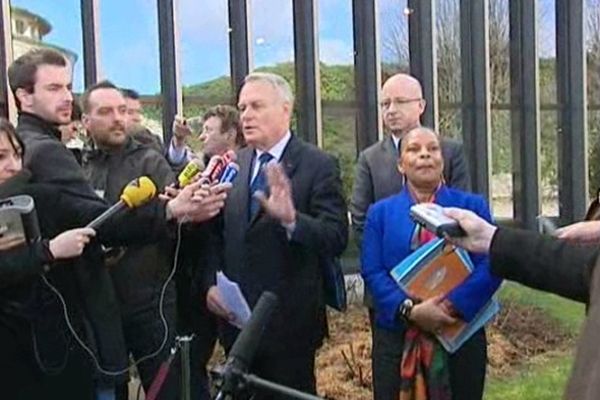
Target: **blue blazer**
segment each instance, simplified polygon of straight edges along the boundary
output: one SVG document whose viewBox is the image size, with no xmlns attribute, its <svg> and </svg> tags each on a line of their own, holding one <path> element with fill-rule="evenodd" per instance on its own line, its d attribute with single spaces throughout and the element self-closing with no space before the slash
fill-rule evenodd
<svg viewBox="0 0 600 400">
<path fill-rule="evenodd" d="M 399 194 L 377 202 L 368 211 L 361 252 L 362 275 L 375 301 L 376 322 L 379 326 L 393 330 L 401 329 L 402 323 L 396 316 L 399 305 L 408 297 L 390 276 L 389 271 L 411 253 L 410 245 L 415 225 L 409 214 L 410 207 L 415 203 L 407 189 L 403 188 Z M 448 294 L 447 298 L 466 322 L 471 321 L 500 285 L 501 280 L 491 275 L 489 267 L 489 256 L 469 253 L 475 268 L 472 274 L 460 285 Z M 456 207 L 471 210 L 488 222 L 492 222 L 489 208 L 483 197 L 442 186 L 435 195 L 435 203 L 445 207 Z"/>
</svg>

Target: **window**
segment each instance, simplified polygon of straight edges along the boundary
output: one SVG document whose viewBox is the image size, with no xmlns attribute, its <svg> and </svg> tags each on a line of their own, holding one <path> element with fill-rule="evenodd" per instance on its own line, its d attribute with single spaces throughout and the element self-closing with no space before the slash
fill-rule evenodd
<svg viewBox="0 0 600 400">
<path fill-rule="evenodd" d="M 25 26 L 24 21 L 20 20 L 16 20 L 15 25 L 16 30 L 16 34 L 20 35 L 24 35 L 25 31 Z"/>
</svg>

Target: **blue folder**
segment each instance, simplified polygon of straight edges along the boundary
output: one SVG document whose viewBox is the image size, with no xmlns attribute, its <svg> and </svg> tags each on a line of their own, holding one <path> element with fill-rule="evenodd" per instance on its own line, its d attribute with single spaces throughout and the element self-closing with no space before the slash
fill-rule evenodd
<svg viewBox="0 0 600 400">
<path fill-rule="evenodd" d="M 390 274 L 402 290 L 407 291 L 407 285 L 415 275 L 433 259 L 442 255 L 444 248 L 447 244 L 446 240 L 438 238 L 427 243 L 419 248 L 407 257 L 389 272 Z M 437 335 L 437 338 L 443 346 L 449 353 L 453 353 L 462 346 L 462 344 L 480 329 L 498 313 L 499 309 L 499 304 L 494 295 L 477 314 L 473 320 L 465 326 L 461 333 L 452 340 L 447 340 L 444 336 Z M 469 271 L 473 271 L 474 267 L 467 252 L 459 247 L 454 250 Z"/>
</svg>

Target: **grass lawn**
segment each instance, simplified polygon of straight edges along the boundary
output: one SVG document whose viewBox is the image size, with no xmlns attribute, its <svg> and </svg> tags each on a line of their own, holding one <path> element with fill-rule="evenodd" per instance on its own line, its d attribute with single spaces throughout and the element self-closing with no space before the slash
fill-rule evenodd
<svg viewBox="0 0 600 400">
<path fill-rule="evenodd" d="M 561 297 L 528 288 L 512 282 L 505 282 L 499 292 L 501 305 L 505 300 L 512 300 L 524 305 L 534 305 L 547 312 L 550 317 L 556 320 L 568 331 L 575 335 L 579 333 L 580 327 L 584 317 L 585 308 L 583 304 L 565 299 Z"/>
<path fill-rule="evenodd" d="M 532 361 L 534 365 L 528 366 L 514 377 L 504 380 L 489 380 L 486 385 L 484 400 L 503 400 L 508 399 L 521 400 L 555 400 L 561 398 L 568 377 L 571 369 L 572 359 L 569 355 L 557 355 L 553 357 L 543 357 L 538 360 Z"/>
<path fill-rule="evenodd" d="M 512 376 L 507 378 L 489 379 L 486 383 L 485 400 L 515 399 L 534 400 L 541 400 L 560 399 L 570 372 L 572 361 L 572 356 L 563 352 L 554 354 L 548 353 L 532 359 Z M 584 305 L 552 295 L 529 289 L 515 283 L 505 283 L 500 292 L 500 300 L 510 300 L 527 305 L 534 305 L 547 312 L 550 317 L 558 321 L 564 329 L 577 336 L 584 316 Z"/>
</svg>

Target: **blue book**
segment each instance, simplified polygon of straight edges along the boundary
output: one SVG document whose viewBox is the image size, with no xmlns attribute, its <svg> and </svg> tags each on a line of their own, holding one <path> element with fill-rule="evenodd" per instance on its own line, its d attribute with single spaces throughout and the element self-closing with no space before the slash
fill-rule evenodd
<svg viewBox="0 0 600 400">
<path fill-rule="evenodd" d="M 390 275 L 403 290 L 411 296 L 424 300 L 442 294 L 446 294 L 460 284 L 473 271 L 474 267 L 467 252 L 452 245 L 443 239 L 438 238 L 427 243 L 419 248 L 406 258 L 390 271 Z M 499 303 L 493 296 L 478 313 L 472 321 L 468 323 L 463 321 L 445 328 L 436 336 L 439 341 L 449 353 L 454 353 L 468 339 L 499 312 Z"/>
</svg>

